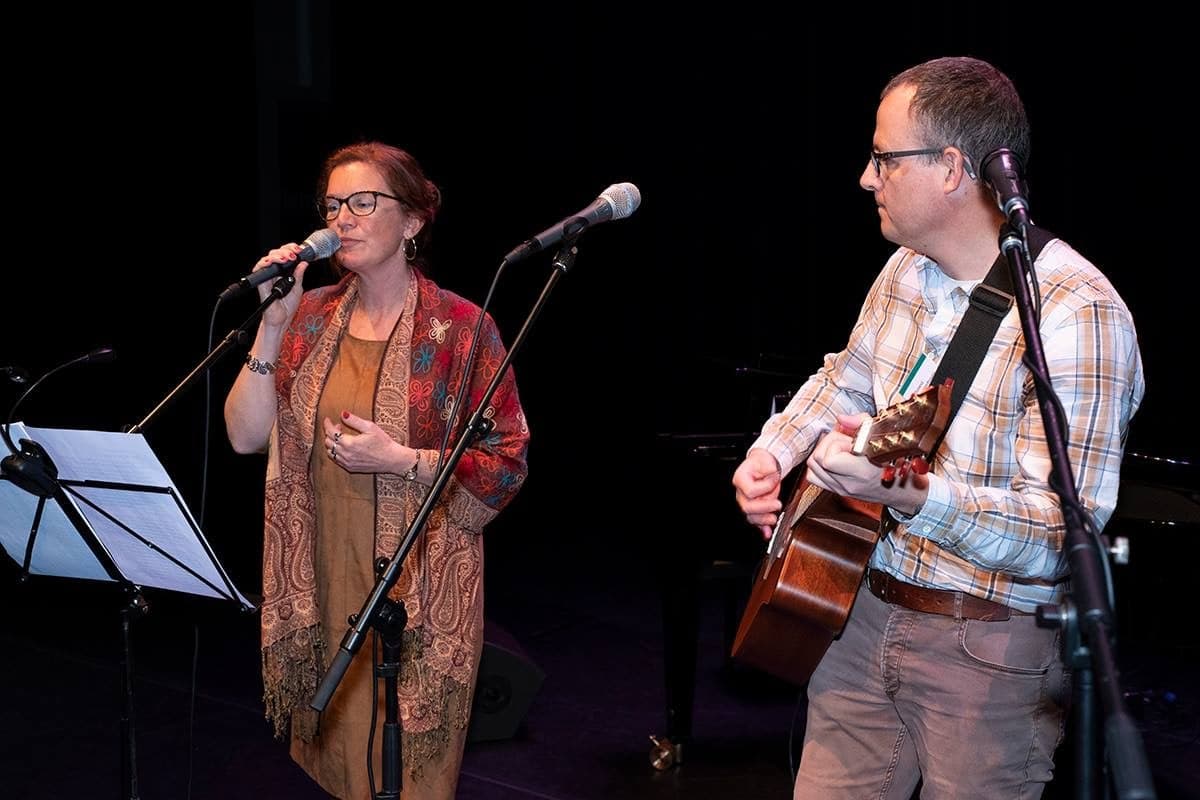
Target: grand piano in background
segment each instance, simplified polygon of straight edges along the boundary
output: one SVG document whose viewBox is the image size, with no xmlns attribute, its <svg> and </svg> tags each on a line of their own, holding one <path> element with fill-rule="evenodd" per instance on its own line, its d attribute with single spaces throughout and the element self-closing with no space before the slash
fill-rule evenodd
<svg viewBox="0 0 1200 800">
<path fill-rule="evenodd" d="M 1196 650 L 1193 572 L 1200 558 L 1200 462 L 1193 453 L 1181 456 L 1157 455 L 1130 448 L 1124 456 L 1118 505 L 1103 534 L 1113 553 L 1118 647 L 1128 652 L 1134 649 L 1158 651 L 1185 647 Z"/>
<path fill-rule="evenodd" d="M 781 408 L 806 376 L 789 361 L 763 355 L 754 366 L 728 365 L 725 377 L 731 400 L 720 405 L 735 412 L 719 415 L 725 429 L 666 431 L 656 434 L 656 473 L 669 481 L 664 495 L 673 510 L 668 535 L 661 537 L 657 564 L 661 576 L 666 704 L 666 733 L 651 736 L 650 762 L 663 771 L 681 763 L 692 733 L 701 601 L 718 597 L 727 670 L 743 669 L 727 657 L 766 544 L 742 516 L 733 497 L 731 477 L 772 409 Z M 1200 463 L 1192 457 L 1156 455 L 1130 448 L 1123 462 L 1119 504 L 1103 535 L 1112 555 L 1119 654 L 1127 654 L 1126 664 L 1139 664 L 1158 657 L 1165 649 L 1193 647 L 1195 622 L 1179 611 L 1192 608 L 1187 572 L 1200 558 Z M 1137 670 L 1122 685 L 1132 695 L 1167 692 L 1171 687 L 1146 689 Z M 778 680 L 761 674 L 764 685 Z"/>
<path fill-rule="evenodd" d="M 708 403 L 716 409 L 702 430 L 664 430 L 655 436 L 655 474 L 668 481 L 664 495 L 672 510 L 667 535 L 660 538 L 657 568 L 661 578 L 666 702 L 666 733 L 651 737 L 650 762 L 656 769 L 665 770 L 682 763 L 685 746 L 691 738 L 701 605 L 705 599 L 715 598 L 720 609 L 723 653 L 728 653 L 765 546 L 760 534 L 746 523 L 735 501 L 731 480 L 734 471 L 757 436 L 759 428 L 776 406 L 781 407 L 805 379 L 792 358 L 762 354 L 753 364 L 710 364 Z M 753 675 L 753 679 L 774 682 L 768 675 Z M 727 659 L 727 669 L 741 668 Z"/>
</svg>

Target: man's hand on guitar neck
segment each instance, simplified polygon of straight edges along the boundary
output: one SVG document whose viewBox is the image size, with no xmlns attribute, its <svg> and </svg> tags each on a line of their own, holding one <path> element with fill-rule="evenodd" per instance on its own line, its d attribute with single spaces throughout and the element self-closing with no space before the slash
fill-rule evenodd
<svg viewBox="0 0 1200 800">
<path fill-rule="evenodd" d="M 779 497 L 782 478 L 780 466 L 775 457 L 764 449 L 750 449 L 746 458 L 735 471 L 732 481 L 738 503 L 749 523 L 758 527 L 765 538 L 769 540 L 783 505 Z"/>
<path fill-rule="evenodd" d="M 885 482 L 884 469 L 871 463 L 867 458 L 851 452 L 855 435 L 863 420 L 868 419 L 870 414 L 855 415 L 839 415 L 837 428 L 821 437 L 807 461 L 807 480 L 814 485 L 840 495 L 891 507 L 904 514 L 915 514 L 922 506 L 928 493 L 929 478 L 910 469 L 904 478 Z"/>
</svg>

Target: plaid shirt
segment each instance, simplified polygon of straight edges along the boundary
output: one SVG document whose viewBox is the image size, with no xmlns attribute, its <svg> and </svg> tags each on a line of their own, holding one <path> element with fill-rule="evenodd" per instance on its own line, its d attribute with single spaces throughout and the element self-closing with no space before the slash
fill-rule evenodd
<svg viewBox="0 0 1200 800">
<path fill-rule="evenodd" d="M 871 566 L 918 585 L 959 590 L 1027 611 L 1063 597 L 1068 564 L 1064 548 L 1065 526 L 1057 495 L 1048 484 L 1051 464 L 1032 376 L 1021 360 L 1025 351 L 1018 312 L 1014 306 L 1002 322 L 972 385 L 935 456 L 927 499 L 919 512 L 882 539 L 872 556 Z M 1105 276 L 1062 240 L 1052 240 L 1035 261 L 1042 300 L 1040 333 L 1053 387 L 1065 410 L 1068 452 L 1080 499 L 1100 530 L 1108 520 L 1116 504 L 1124 442 L 1130 420 L 1141 400 L 1145 386 L 1135 328 L 1129 311 Z M 778 460 L 784 475 L 808 457 L 820 436 L 834 425 L 836 414 L 875 413 L 900 400 L 899 390 L 921 355 L 939 362 L 968 304 L 970 285 L 948 279 L 932 260 L 904 247 L 891 257 L 870 290 L 844 351 L 826 356 L 823 367 L 798 390 L 784 410 L 769 419 L 754 446 L 768 450 Z"/>
</svg>

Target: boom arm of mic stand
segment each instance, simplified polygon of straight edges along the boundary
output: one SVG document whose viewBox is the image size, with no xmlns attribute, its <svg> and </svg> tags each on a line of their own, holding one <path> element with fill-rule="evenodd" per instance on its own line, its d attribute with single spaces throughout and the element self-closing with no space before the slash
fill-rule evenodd
<svg viewBox="0 0 1200 800">
<path fill-rule="evenodd" d="M 273 303 L 287 294 L 295 284 L 295 278 L 290 274 L 277 280 L 269 295 L 247 319 L 238 327 L 232 330 L 144 419 L 127 429 L 127 433 L 139 433 L 163 410 L 233 346 L 246 338 L 252 325 L 257 323 L 267 308 Z"/>
<path fill-rule="evenodd" d="M 1104 726 L 1117 797 L 1126 800 L 1155 798 L 1154 789 L 1140 736 L 1123 704 L 1112 637 L 1113 623 L 1100 560 L 1106 557 L 1087 533 L 1080 514 L 1085 512 L 1080 504 L 1067 449 L 1066 421 L 1057 414 L 1062 405 L 1055 402 L 1027 276 L 1030 272 L 1023 238 L 1006 224 L 1000 232 L 1000 248 L 1008 259 L 1030 369 L 1045 378 L 1034 381 L 1052 466 L 1050 483 L 1058 495 L 1066 529 L 1065 542 L 1068 550 L 1074 611 L 1067 613 L 1040 610 L 1037 618 L 1081 626 L 1075 637 L 1070 630 L 1064 641 L 1078 641 L 1078 652 L 1069 655 L 1073 667 L 1092 668 L 1106 719 Z M 1090 783 L 1085 775 L 1076 776 L 1082 784 Z M 1092 732 L 1080 731 L 1087 742 Z"/>
<path fill-rule="evenodd" d="M 351 618 L 352 622 L 310 702 L 310 707 L 319 712 L 324 710 L 354 657 L 364 643 L 368 630 L 373 624 L 389 592 L 398 580 L 405 559 L 463 454 L 474 438 L 490 431 L 494 423 L 483 415 L 499 385 L 558 281 L 573 266 L 577 251 L 574 238 L 566 241 L 553 260 L 554 269 L 526 319 L 433 483 L 430 490 L 397 549 L 378 579 L 374 588 L 360 611 Z"/>
</svg>

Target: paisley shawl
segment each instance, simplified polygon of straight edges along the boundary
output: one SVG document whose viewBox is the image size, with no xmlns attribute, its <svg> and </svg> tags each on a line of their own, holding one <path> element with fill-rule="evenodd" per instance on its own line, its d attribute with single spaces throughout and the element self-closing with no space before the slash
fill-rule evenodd
<svg viewBox="0 0 1200 800">
<path fill-rule="evenodd" d="M 309 742 L 317 731 L 317 716 L 307 708 L 330 657 L 328 649 L 345 631 L 321 631 L 316 588 L 321 569 L 313 563 L 316 517 L 309 463 L 320 422 L 316 417 L 317 402 L 358 298 L 358 278 L 350 273 L 337 284 L 306 292 L 286 334 L 276 370 L 277 416 L 269 447 L 265 507 L 262 624 L 264 704 L 279 737 L 291 722 L 294 734 Z M 528 432 L 511 368 L 494 394 L 487 413 L 496 424 L 492 433 L 466 450 L 422 534 L 408 554 L 400 578 L 388 596 L 404 603 L 408 616 L 398 701 L 405 737 L 431 740 L 411 755 L 426 758 L 445 740 L 448 728 L 465 726 L 469 709 L 461 707 L 474 682 L 474 658 L 482 641 L 482 529 L 514 495 L 525 479 Z M 460 396 L 463 368 L 480 308 L 415 272 L 404 311 L 386 346 L 374 396 L 374 421 L 398 442 L 423 450 L 428 463 L 436 459 L 453 399 Z M 375 555 L 391 559 L 428 491 L 428 486 L 390 474 L 376 474 Z M 476 407 L 505 354 L 495 323 L 489 317 L 484 320 L 467 400 L 457 424 Z M 446 697 L 459 697 L 458 708 L 446 709 Z"/>
</svg>

